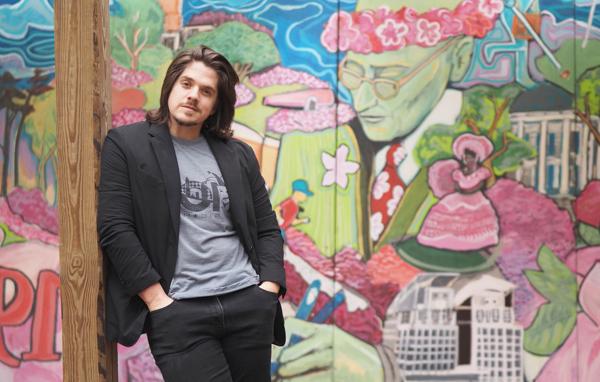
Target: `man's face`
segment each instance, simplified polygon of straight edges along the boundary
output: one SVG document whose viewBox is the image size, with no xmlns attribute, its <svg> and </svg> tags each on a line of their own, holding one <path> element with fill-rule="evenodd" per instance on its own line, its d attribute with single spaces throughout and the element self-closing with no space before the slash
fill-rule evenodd
<svg viewBox="0 0 600 382">
<path fill-rule="evenodd" d="M 214 113 L 217 97 L 218 75 L 214 69 L 208 67 L 202 62 L 194 61 L 188 65 L 176 81 L 172 89 L 168 99 L 168 105 L 170 116 L 170 123 L 183 127 L 196 127 L 201 126 L 208 117 Z"/>
<path fill-rule="evenodd" d="M 388 141 L 394 138 L 407 136 L 424 120 L 437 103 L 447 86 L 451 68 L 448 52 L 452 51 L 452 46 L 445 46 L 450 42 L 442 42 L 436 46 L 428 48 L 412 46 L 393 51 L 376 54 L 360 54 L 349 51 L 340 68 L 340 79 L 349 89 L 353 98 L 353 104 L 363 128 L 368 138 L 374 141 Z M 366 80 L 356 81 L 356 77 L 365 77 L 371 80 L 385 79 L 377 85 L 379 92 L 375 91 L 374 86 Z M 345 84 L 344 77 L 354 80 L 354 89 Z"/>
</svg>

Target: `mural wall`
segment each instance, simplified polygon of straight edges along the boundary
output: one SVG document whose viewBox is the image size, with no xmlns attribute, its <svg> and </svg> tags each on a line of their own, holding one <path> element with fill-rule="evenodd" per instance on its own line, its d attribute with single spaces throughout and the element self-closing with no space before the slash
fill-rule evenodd
<svg viewBox="0 0 600 382">
<path fill-rule="evenodd" d="M 273 349 L 272 380 L 289 381 L 593 381 L 600 372 L 600 298 L 593 288 L 600 280 L 600 10 L 595 0 L 431 0 L 213 1 L 189 0 L 110 0 L 114 127 L 143 119 L 145 110 L 157 107 L 161 83 L 168 64 L 179 49 L 205 43 L 229 57 L 240 76 L 234 134 L 256 150 L 284 236 L 288 293 L 284 300 L 288 346 Z M 2 140 L 0 283 L 0 381 L 61 380 L 56 201 L 56 143 L 51 0 L 0 0 L 0 34 L 0 136 Z M 144 338 L 131 348 L 119 347 L 119 378 L 123 381 L 157 381 L 160 377 Z"/>
<path fill-rule="evenodd" d="M 2 153 L 0 160 L 0 381 L 62 381 L 60 299 L 57 199 L 56 189 L 57 183 L 56 98 L 54 75 L 54 24 L 53 1 L 41 0 L 0 0 L 0 148 Z"/>
</svg>

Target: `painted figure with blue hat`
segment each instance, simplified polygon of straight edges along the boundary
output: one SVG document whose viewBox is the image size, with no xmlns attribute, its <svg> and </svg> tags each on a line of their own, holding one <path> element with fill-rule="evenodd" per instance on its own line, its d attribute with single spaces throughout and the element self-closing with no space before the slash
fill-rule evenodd
<svg viewBox="0 0 600 382">
<path fill-rule="evenodd" d="M 303 179 L 296 179 L 291 184 L 292 192 L 291 196 L 281 202 L 275 209 L 279 224 L 283 235 L 285 235 L 285 230 L 289 227 L 307 223 L 311 220 L 307 217 L 298 217 L 304 210 L 301 205 L 303 203 L 310 197 L 314 195 L 312 191 L 311 192 L 307 181 Z"/>
</svg>

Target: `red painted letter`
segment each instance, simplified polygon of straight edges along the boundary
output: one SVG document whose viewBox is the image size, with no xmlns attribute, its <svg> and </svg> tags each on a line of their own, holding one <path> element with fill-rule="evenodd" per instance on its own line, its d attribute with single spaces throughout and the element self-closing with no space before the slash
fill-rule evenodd
<svg viewBox="0 0 600 382">
<path fill-rule="evenodd" d="M 3 327 L 8 326 L 18 326 L 24 323 L 28 317 L 33 307 L 34 290 L 32 284 L 24 274 L 17 270 L 5 268 L 0 266 L 0 359 L 1 362 L 11 367 L 18 367 L 20 363 L 19 359 L 14 357 L 6 348 L 4 337 Z M 15 293 L 12 301 L 4 301 L 6 293 L 5 288 L 6 284 L 9 280 L 14 283 L 15 289 Z"/>
<path fill-rule="evenodd" d="M 31 337 L 31 351 L 22 354 L 23 360 L 47 361 L 55 361 L 60 359 L 60 353 L 55 352 L 55 338 L 57 322 L 58 294 L 60 283 L 59 275 L 52 271 L 45 270 L 40 272 L 38 279 L 38 284 L 36 294 L 36 300 Z"/>
</svg>

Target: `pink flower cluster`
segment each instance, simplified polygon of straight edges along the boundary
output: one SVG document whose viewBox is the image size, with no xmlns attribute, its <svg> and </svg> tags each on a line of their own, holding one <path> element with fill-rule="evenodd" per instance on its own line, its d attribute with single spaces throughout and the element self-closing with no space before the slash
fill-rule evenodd
<svg viewBox="0 0 600 382">
<path fill-rule="evenodd" d="M 141 109 L 137 109 L 125 108 L 117 113 L 112 115 L 112 126 L 115 127 L 126 125 L 142 121 L 145 119 L 145 111 Z"/>
<path fill-rule="evenodd" d="M 111 71 L 112 85 L 118 89 L 135 88 L 145 83 L 152 81 L 152 77 L 148 73 L 141 71 L 137 71 L 128 69 L 123 67 L 118 64 L 113 60 L 111 63 Z"/>
<path fill-rule="evenodd" d="M 328 106 L 317 107 L 317 109 L 312 111 L 304 110 L 280 109 L 268 118 L 267 123 L 267 130 L 278 133 L 285 133 L 298 130 L 306 132 L 312 132 L 332 128 L 336 126 L 336 110 L 335 105 L 326 105 Z M 348 105 L 344 103 L 340 103 L 337 109 L 337 125 L 345 124 L 355 116 L 354 110 Z"/>
<path fill-rule="evenodd" d="M 38 240 L 47 244 L 59 245 L 59 240 L 58 235 L 52 233 L 41 228 L 35 224 L 25 222 L 22 217 L 12 211 L 5 199 L 0 198 L 0 221 L 7 225 L 12 232 L 29 240 Z"/>
<path fill-rule="evenodd" d="M 250 103 L 254 100 L 255 96 L 255 94 L 248 87 L 241 83 L 235 85 L 236 96 L 236 100 L 235 107 L 242 106 Z"/>
<path fill-rule="evenodd" d="M 492 204 L 498 216 L 500 224 L 500 243 L 494 250 L 501 251 L 497 263 L 506 278 L 518 286 L 515 292 L 515 307 L 517 318 L 520 322 L 528 317 L 531 310 L 536 308 L 533 303 L 535 294 L 523 273 L 524 269 L 537 269 L 537 256 L 540 246 L 545 245 L 560 258 L 564 259 L 575 247 L 575 238 L 573 224 L 568 212 L 559 208 L 553 200 L 517 182 L 507 179 L 501 179 L 496 182 L 494 186 L 485 192 Z"/>
<path fill-rule="evenodd" d="M 326 49 L 331 52 L 339 51 L 352 51 L 363 54 L 397 50 L 410 45 L 429 47 L 455 36 L 470 36 L 481 38 L 485 36 L 493 27 L 498 15 L 502 12 L 504 5 L 502 0 L 465 0 L 452 11 L 447 9 L 435 8 L 420 14 L 410 7 L 404 7 L 397 11 L 392 11 L 386 7 L 382 7 L 375 10 L 367 10 L 350 13 L 342 11 L 333 14 L 327 23 L 321 36 L 321 42 Z"/>
<path fill-rule="evenodd" d="M 249 79 L 253 86 L 261 88 L 276 85 L 302 84 L 311 88 L 327 88 L 329 84 L 307 73 L 283 67 L 279 65 L 277 65 L 267 70 L 253 75 Z"/>
<path fill-rule="evenodd" d="M 49 206 L 41 190 L 36 188 L 27 190 L 16 187 L 9 194 L 7 200 L 11 210 L 22 218 L 24 222 L 34 224 L 47 231 L 53 234 L 58 234 L 58 217 L 56 207 Z"/>
</svg>

